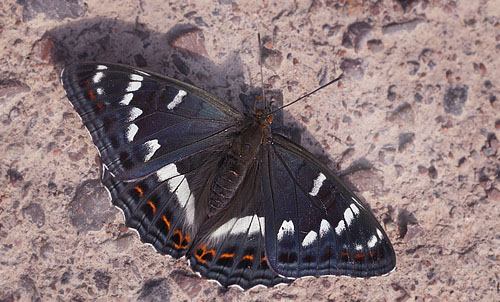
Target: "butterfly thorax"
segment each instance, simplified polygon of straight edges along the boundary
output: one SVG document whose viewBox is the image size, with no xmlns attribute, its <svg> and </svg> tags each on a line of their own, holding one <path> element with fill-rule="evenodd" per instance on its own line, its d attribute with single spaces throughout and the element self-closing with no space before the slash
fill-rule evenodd
<svg viewBox="0 0 500 302">
<path fill-rule="evenodd" d="M 245 178 L 248 171 L 258 154 L 261 146 L 266 140 L 270 133 L 270 124 L 272 120 L 272 116 L 268 114 L 262 113 L 262 110 L 258 110 L 254 117 L 242 131 L 236 135 L 229 151 L 222 160 L 211 188 L 208 206 L 208 215 L 213 216 L 221 210 L 225 208 L 233 198 L 237 190 Z"/>
</svg>

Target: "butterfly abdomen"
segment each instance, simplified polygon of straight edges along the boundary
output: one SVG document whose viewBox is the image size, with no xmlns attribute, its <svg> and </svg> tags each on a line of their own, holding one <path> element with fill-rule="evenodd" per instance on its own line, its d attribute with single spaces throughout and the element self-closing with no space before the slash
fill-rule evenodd
<svg viewBox="0 0 500 302">
<path fill-rule="evenodd" d="M 252 121 L 242 132 L 237 135 L 232 144 L 230 150 L 222 160 L 212 186 L 208 203 L 209 213 L 207 214 L 211 217 L 226 207 L 233 198 L 239 187 L 243 181 L 249 169 L 257 155 L 264 137 L 268 135 L 269 131 L 269 127 L 257 121 Z"/>
</svg>

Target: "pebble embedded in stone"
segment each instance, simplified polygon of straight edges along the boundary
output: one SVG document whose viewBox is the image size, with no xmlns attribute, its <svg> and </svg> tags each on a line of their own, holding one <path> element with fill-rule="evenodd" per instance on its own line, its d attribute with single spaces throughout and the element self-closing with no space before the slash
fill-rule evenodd
<svg viewBox="0 0 500 302">
<path fill-rule="evenodd" d="M 347 48 L 354 48 L 357 52 L 361 50 L 363 45 L 371 31 L 371 25 L 366 22 L 355 22 L 357 23 L 350 24 L 344 34 L 342 40 L 342 45 Z"/>
<path fill-rule="evenodd" d="M 457 84 L 456 86 L 448 87 L 444 95 L 443 101 L 444 109 L 446 113 L 451 113 L 457 116 L 461 114 L 464 106 L 467 100 L 468 94 L 468 86 L 464 84 Z"/>
</svg>

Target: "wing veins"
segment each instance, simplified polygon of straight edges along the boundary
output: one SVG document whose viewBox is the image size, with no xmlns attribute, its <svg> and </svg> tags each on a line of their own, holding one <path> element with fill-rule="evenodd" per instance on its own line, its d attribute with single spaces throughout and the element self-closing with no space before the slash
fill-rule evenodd
<svg viewBox="0 0 500 302">
<path fill-rule="evenodd" d="M 285 162 L 281 155 L 275 150 L 275 152 L 280 161 L 287 171 L 290 177 L 297 186 L 304 194 L 308 199 L 316 208 L 324 210 L 316 204 L 316 202 L 310 197 L 309 197 L 307 193 L 302 187 L 294 176 L 287 164 Z"/>
<path fill-rule="evenodd" d="M 170 151 L 169 152 L 149 161 L 149 163 L 151 163 L 155 161 L 160 160 L 164 157 L 169 155 L 174 152 L 176 152 L 191 145 L 196 144 L 203 141 L 213 137 L 221 133 L 234 126 L 235 125 L 231 125 L 215 133 L 211 134 L 208 136 L 190 143 Z M 109 163 L 110 166 L 114 164 L 121 159 L 118 156 L 116 159 Z M 192 153 L 187 156 L 180 159 L 182 159 L 190 156 L 195 153 Z M 133 169 L 128 171 L 129 172 L 135 171 L 137 169 Z M 149 138 L 154 135 L 150 135 L 145 138 Z M 112 152 L 114 153 L 109 153 L 114 155 L 118 152 Z M 139 146 L 141 144 L 135 144 L 135 146 Z"/>
<path fill-rule="evenodd" d="M 176 89 L 189 91 L 198 97 L 205 101 L 208 99 L 208 103 L 215 107 L 219 111 L 225 115 L 233 118 L 242 117 L 241 113 L 226 103 L 216 96 L 209 93 L 195 86 L 155 72 L 143 70 L 139 68 L 132 67 L 120 64 L 104 63 L 95 62 L 91 64 L 81 64 L 82 68 L 87 68 L 85 73 L 79 76 L 78 79 L 70 82 L 68 84 L 80 83 L 79 80 L 86 80 L 90 79 L 93 72 L 94 72 L 97 65 L 104 65 L 110 69 L 106 72 L 109 74 L 112 73 L 124 76 L 123 80 L 128 79 L 131 81 L 135 81 L 127 77 L 132 73 L 141 75 L 146 79 L 161 86 L 168 86 Z M 63 76 L 72 69 L 79 65 L 74 65 L 65 69 L 66 71 L 62 76 L 67 79 L 69 78 Z M 114 81 L 122 79 L 115 78 Z M 89 86 L 90 87 L 94 87 L 95 85 Z M 113 81 L 108 79 L 109 82 Z"/>
<path fill-rule="evenodd" d="M 269 178 L 269 183 L 271 195 L 273 212 L 273 221 L 276 221 L 276 217 L 275 196 L 272 179 L 272 172 L 270 158 L 270 151 L 268 151 L 268 158 L 267 156 L 268 164 L 267 163 Z M 275 252 L 274 259 L 278 260 L 278 242 L 277 240 L 273 240 L 275 245 L 274 250 Z M 275 228 L 275 230 L 273 230 L 274 237 L 277 237 L 277 233 Z"/>
<path fill-rule="evenodd" d="M 295 203 L 296 210 L 297 216 L 299 212 L 298 207 L 298 202 L 297 187 L 299 188 L 310 201 L 310 202 L 314 204 L 311 199 L 301 187 L 296 179 L 293 175 L 290 169 L 282 157 L 277 151 L 275 147 L 273 146 L 274 151 L 279 160 L 282 164 L 292 180 L 294 185 Z M 300 231 L 298 230 L 295 232 L 296 236 L 296 242 L 298 243 L 298 247 L 297 248 L 299 252 L 299 255 L 302 255 L 302 245 L 300 241 Z M 297 271 L 301 271 L 301 262 L 303 261 L 297 261 Z M 300 223 L 298 223 L 298 228 L 300 228 Z"/>
</svg>

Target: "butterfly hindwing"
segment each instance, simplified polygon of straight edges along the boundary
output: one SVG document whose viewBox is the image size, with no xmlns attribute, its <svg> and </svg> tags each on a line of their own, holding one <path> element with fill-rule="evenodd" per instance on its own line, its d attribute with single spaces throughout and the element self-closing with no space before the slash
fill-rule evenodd
<svg viewBox="0 0 500 302">
<path fill-rule="evenodd" d="M 266 225 L 266 248 L 267 256 L 272 267 L 277 273 L 290 277 L 329 275 L 347 275 L 357 277 L 367 277 L 381 275 L 389 272 L 395 267 L 395 254 L 385 232 L 364 204 L 331 173 L 329 169 L 319 162 L 306 150 L 278 134 L 274 134 L 272 143 L 266 146 L 268 151 L 264 159 L 263 179 Z"/>
<path fill-rule="evenodd" d="M 265 253 L 265 224 L 263 204 L 263 193 L 260 178 L 260 163 L 256 161 L 242 184 L 239 188 L 232 202 L 226 210 L 208 219 L 201 226 L 196 238 L 193 243 L 193 250 L 189 259 L 194 270 L 200 272 L 203 277 L 216 280 L 224 286 L 237 285 L 242 288 L 247 289 L 258 285 L 273 286 L 280 283 L 289 283 L 293 280 L 278 276 L 269 266 Z"/>
<path fill-rule="evenodd" d="M 133 68 L 112 64 L 89 63 L 74 65 L 66 68 L 62 74 L 62 82 L 67 92 L 68 97 L 89 131 L 104 163 L 112 174 L 122 180 L 131 180 L 146 176 L 163 167 L 166 163 L 173 162 L 194 153 L 227 143 L 227 133 L 233 131 L 238 121 L 242 120 L 242 114 L 225 104 L 218 98 L 188 84 L 163 76 Z"/>
<path fill-rule="evenodd" d="M 123 211 L 127 226 L 137 230 L 142 241 L 150 244 L 161 253 L 170 255 L 176 258 L 186 255 L 199 227 L 196 224 L 196 208 L 200 203 L 207 180 L 207 176 L 214 170 L 221 155 L 217 151 L 207 150 L 169 164 L 146 177 L 138 180 L 127 182 L 120 181 L 105 169 L 103 176 L 103 182 L 111 194 L 113 204 Z"/>
</svg>

